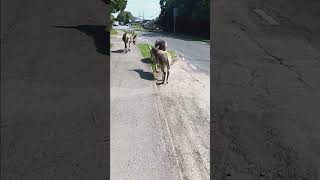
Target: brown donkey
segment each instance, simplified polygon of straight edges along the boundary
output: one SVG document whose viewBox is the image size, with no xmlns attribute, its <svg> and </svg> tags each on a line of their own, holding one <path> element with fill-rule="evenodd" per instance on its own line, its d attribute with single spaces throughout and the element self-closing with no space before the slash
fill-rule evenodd
<svg viewBox="0 0 320 180">
<path fill-rule="evenodd" d="M 134 35 L 134 37 L 132 32 L 132 34 L 125 32 L 123 35 L 122 39 L 125 44 L 125 48 L 126 54 L 129 50 L 130 52 L 130 47 L 131 43 L 136 44 L 136 39 L 137 35 Z"/>
<path fill-rule="evenodd" d="M 157 65 L 158 63 L 159 65 L 163 75 L 163 81 L 159 84 L 163 84 L 164 82 L 168 83 L 169 74 L 170 66 L 169 62 L 168 53 L 165 51 L 157 49 L 159 48 L 153 47 L 151 47 L 148 43 L 148 47 L 150 50 L 150 52 L 155 59 Z"/>
</svg>

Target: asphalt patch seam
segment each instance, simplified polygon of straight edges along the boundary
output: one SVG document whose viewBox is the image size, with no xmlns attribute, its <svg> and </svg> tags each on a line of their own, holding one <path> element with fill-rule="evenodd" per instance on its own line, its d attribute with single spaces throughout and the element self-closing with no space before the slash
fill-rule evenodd
<svg viewBox="0 0 320 180">
<path fill-rule="evenodd" d="M 157 92 L 158 96 L 156 99 L 157 102 L 156 102 L 159 114 L 160 119 L 163 119 L 165 121 L 166 127 L 168 133 L 171 146 L 173 151 L 173 156 L 171 157 L 175 157 L 177 166 L 178 168 L 180 180 L 184 180 L 181 165 L 180 167 L 180 162 L 178 158 L 177 151 L 176 153 L 176 148 L 173 141 L 172 136 L 168 123 L 168 121 L 165 114 L 161 99 L 160 94 L 156 86 L 153 83 L 153 87 L 156 92 Z"/>
</svg>

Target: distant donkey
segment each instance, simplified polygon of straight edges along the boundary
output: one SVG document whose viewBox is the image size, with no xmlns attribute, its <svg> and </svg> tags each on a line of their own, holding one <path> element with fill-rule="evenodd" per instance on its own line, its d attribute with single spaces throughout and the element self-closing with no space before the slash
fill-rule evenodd
<svg viewBox="0 0 320 180">
<path fill-rule="evenodd" d="M 126 54 L 129 50 L 130 52 L 130 47 L 131 43 L 136 44 L 136 39 L 137 35 L 133 35 L 134 33 L 135 32 L 131 33 L 125 32 L 123 35 L 122 39 L 125 44 L 125 48 Z"/>
</svg>

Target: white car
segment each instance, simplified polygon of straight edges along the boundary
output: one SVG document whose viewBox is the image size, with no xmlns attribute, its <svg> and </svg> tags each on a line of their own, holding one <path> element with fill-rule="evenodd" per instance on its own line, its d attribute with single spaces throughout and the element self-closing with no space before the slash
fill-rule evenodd
<svg viewBox="0 0 320 180">
<path fill-rule="evenodd" d="M 114 21 L 113 26 L 119 26 L 119 22 L 118 21 Z"/>
</svg>

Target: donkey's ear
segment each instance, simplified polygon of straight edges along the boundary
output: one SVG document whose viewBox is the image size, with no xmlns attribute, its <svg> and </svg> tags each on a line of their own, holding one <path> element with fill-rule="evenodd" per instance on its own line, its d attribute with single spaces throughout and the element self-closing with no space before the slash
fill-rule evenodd
<svg viewBox="0 0 320 180">
<path fill-rule="evenodd" d="M 133 39 L 134 39 L 138 36 L 136 35 L 138 34 L 134 35 Z"/>
</svg>

